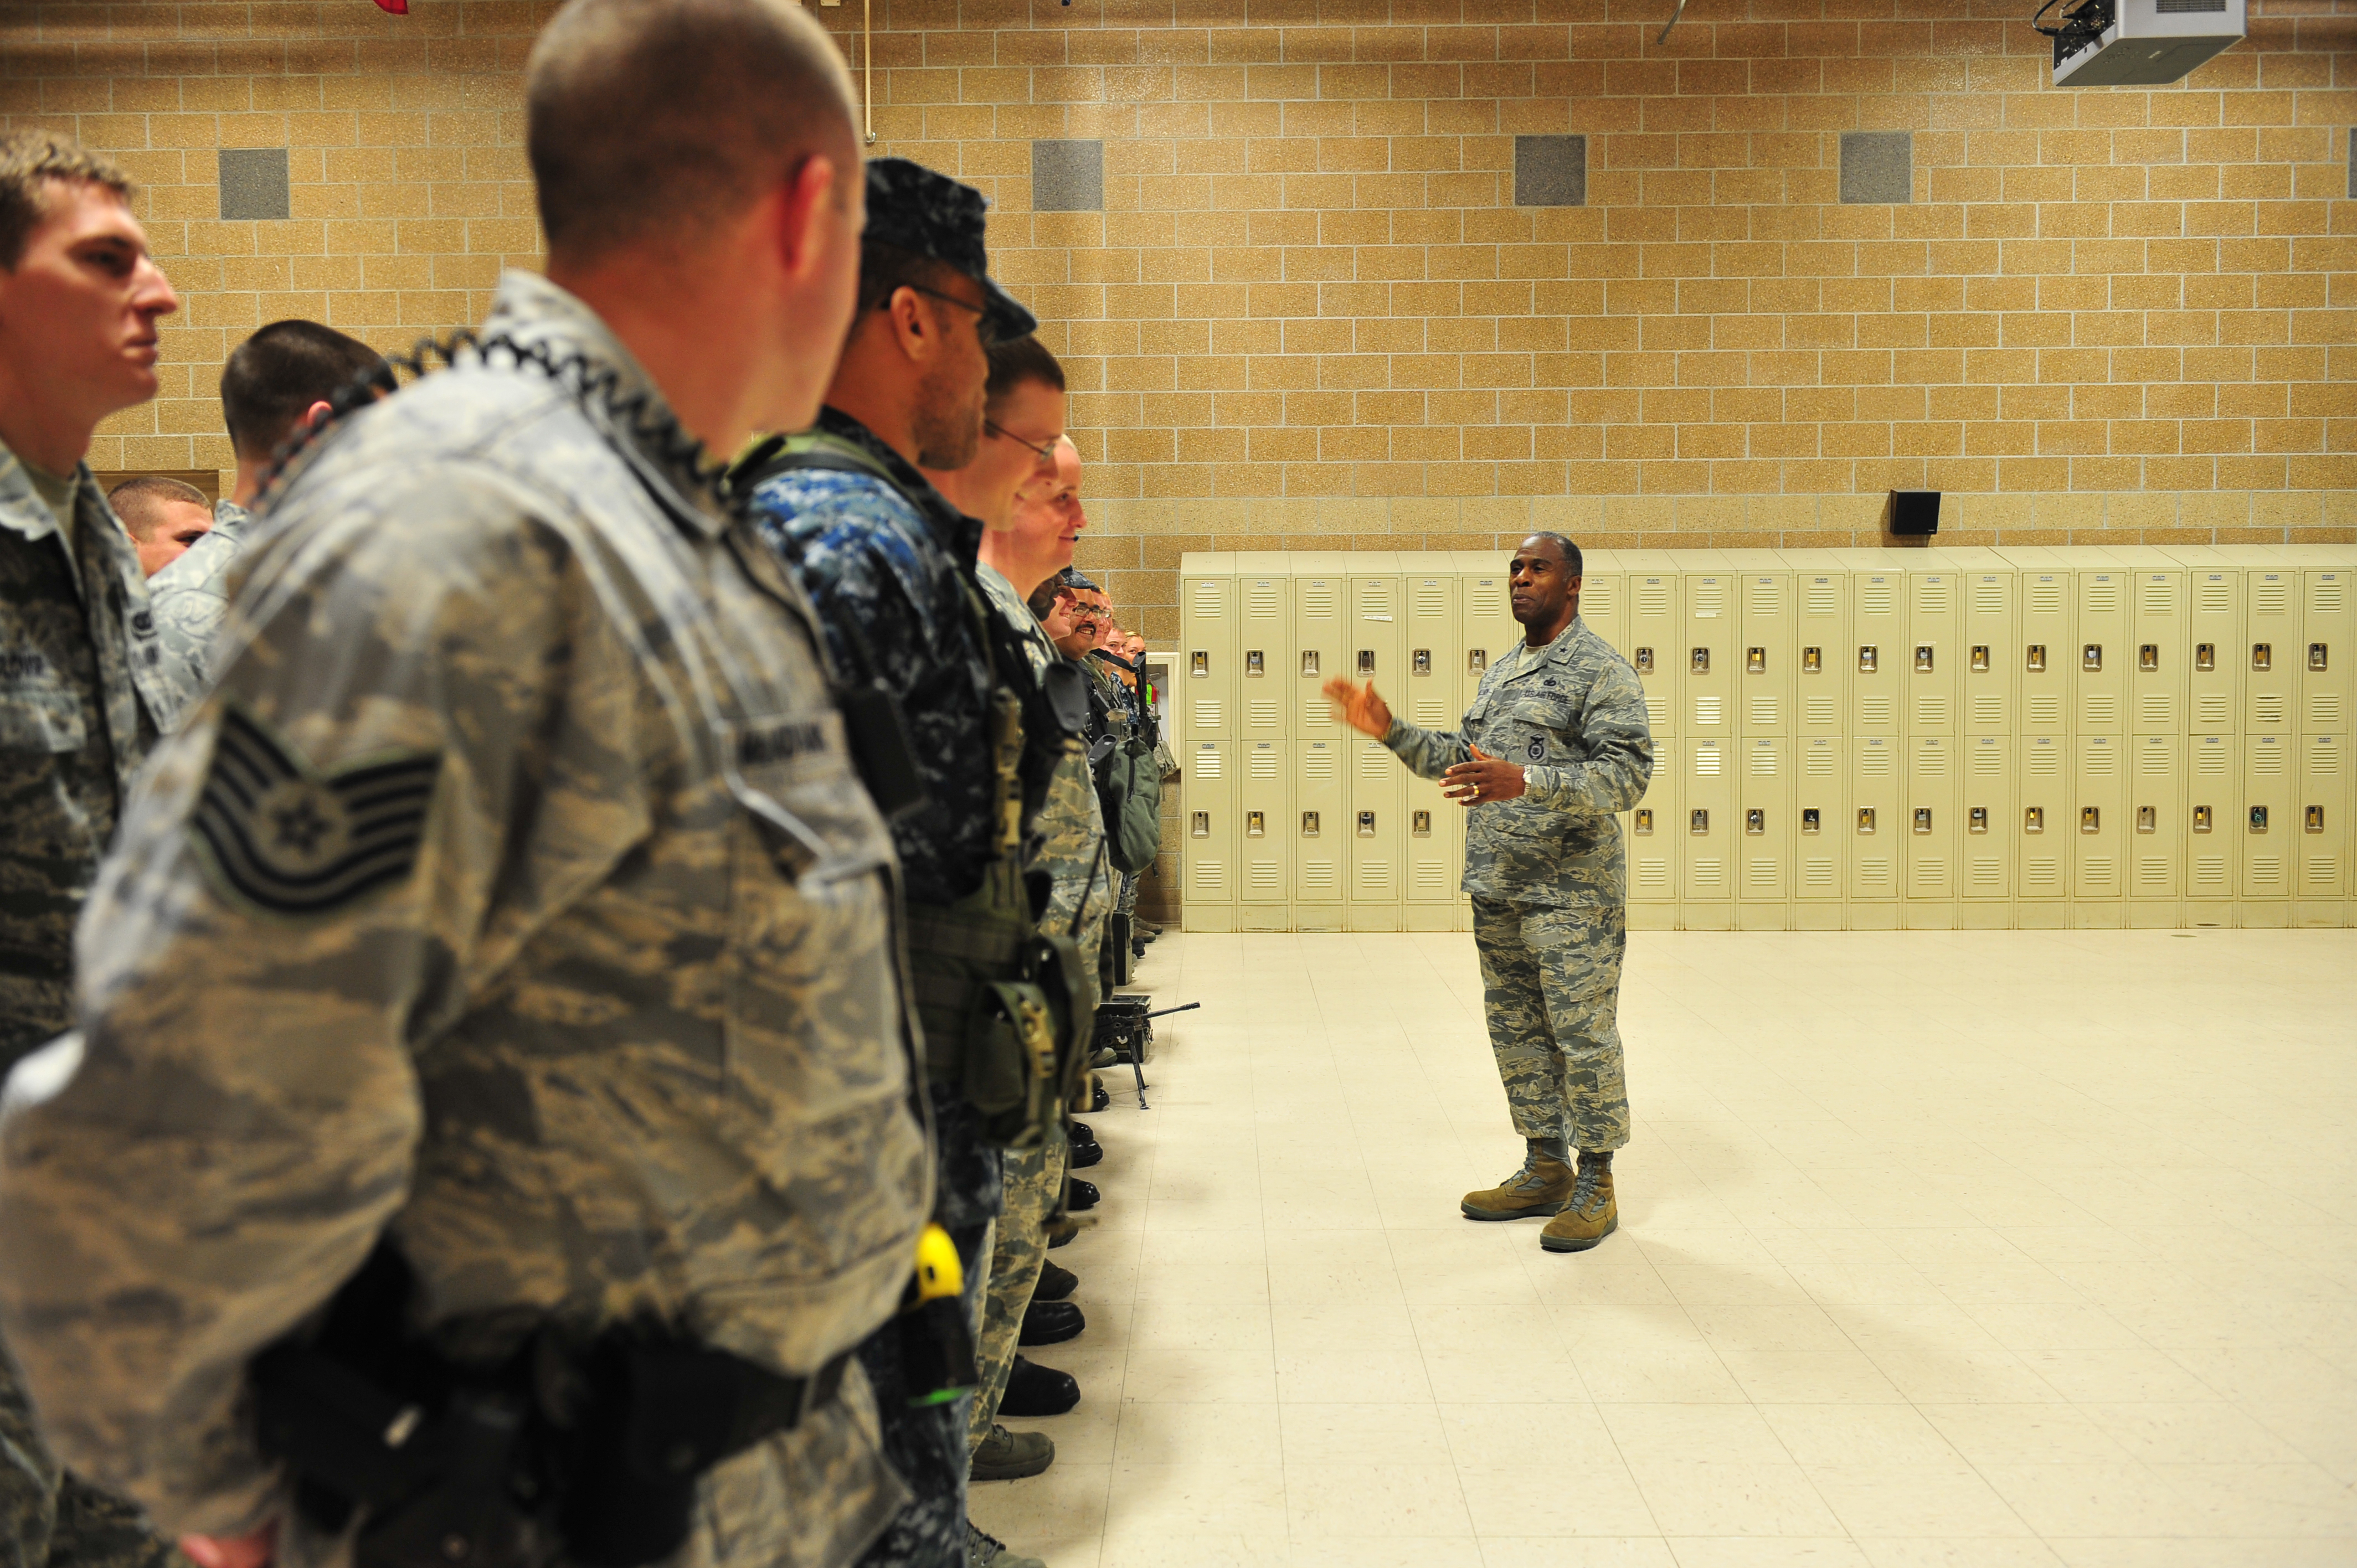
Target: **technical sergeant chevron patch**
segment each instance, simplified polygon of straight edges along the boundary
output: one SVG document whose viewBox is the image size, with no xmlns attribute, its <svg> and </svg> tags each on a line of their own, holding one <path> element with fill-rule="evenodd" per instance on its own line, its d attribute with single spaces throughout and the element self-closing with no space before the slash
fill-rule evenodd
<svg viewBox="0 0 2357 1568">
<path fill-rule="evenodd" d="M 382 753 L 323 773 L 232 703 L 224 708 L 210 769 L 188 827 L 220 891 L 236 901 L 271 914 L 297 918 L 325 914 L 408 876 L 414 866 L 441 763 L 440 752 Z"/>
</svg>

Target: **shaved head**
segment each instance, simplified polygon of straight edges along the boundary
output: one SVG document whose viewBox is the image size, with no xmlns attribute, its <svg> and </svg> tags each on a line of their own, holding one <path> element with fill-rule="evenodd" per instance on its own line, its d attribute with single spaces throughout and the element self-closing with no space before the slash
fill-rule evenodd
<svg viewBox="0 0 2357 1568">
<path fill-rule="evenodd" d="M 840 170 L 858 168 L 854 103 L 848 70 L 823 28 L 791 0 L 570 0 L 542 32 L 526 66 L 527 145 L 552 259 L 577 267 L 623 247 L 659 242 L 685 253 L 708 231 L 730 220 L 815 154 L 825 154 Z M 837 181 L 835 200 L 845 201 L 856 178 Z"/>
</svg>

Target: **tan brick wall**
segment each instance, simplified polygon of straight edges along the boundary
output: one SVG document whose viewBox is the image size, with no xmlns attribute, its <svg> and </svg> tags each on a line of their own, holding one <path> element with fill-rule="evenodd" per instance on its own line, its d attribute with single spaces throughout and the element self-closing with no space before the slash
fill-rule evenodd
<svg viewBox="0 0 2357 1568">
<path fill-rule="evenodd" d="M 2253 38 L 2170 90 L 2052 90 L 2025 0 L 1695 0 L 1665 47 L 1652 41 L 1669 4 L 1609 7 L 1598 0 L 1080 0 L 1072 5 L 879 0 L 876 12 L 876 151 L 915 156 L 989 191 L 998 270 L 1039 309 L 1073 375 L 1096 525 L 1083 556 L 1159 636 L 1176 633 L 1172 575 L 1182 549 L 1490 547 L 1546 521 L 1604 545 L 1801 544 L 1871 540 L 1886 487 L 1944 489 L 1943 540 L 2037 542 L 2357 537 L 2357 204 L 2347 200 L 2346 134 L 2357 118 L 2357 22 L 2326 0 L 2253 0 Z M 117 152 L 148 187 L 143 208 L 188 306 L 170 338 L 167 396 L 109 426 L 102 467 L 227 466 L 211 386 L 220 357 L 253 324 L 310 314 L 389 346 L 479 314 L 498 268 L 534 253 L 514 75 L 544 5 L 419 0 L 404 20 L 356 0 L 305 4 L 9 5 L 0 109 Z M 295 219 L 264 224 L 215 221 L 212 148 L 291 145 Z M 1914 204 L 1846 208 L 1835 200 L 1840 131 L 1914 131 Z M 1513 208 L 1512 136 L 1572 131 L 1590 137 L 1587 208 Z M 1106 212 L 1031 213 L 1029 140 L 1104 137 Z M 818 12 L 860 60 L 857 3 Z"/>
</svg>

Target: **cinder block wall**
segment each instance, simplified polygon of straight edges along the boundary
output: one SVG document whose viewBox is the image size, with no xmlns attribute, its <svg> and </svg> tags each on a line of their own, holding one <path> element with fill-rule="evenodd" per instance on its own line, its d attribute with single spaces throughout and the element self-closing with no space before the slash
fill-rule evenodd
<svg viewBox="0 0 2357 1568">
<path fill-rule="evenodd" d="M 2023 0 L 1693 0 L 1666 46 L 1654 41 L 1671 0 L 1077 0 L 1073 5 L 876 0 L 875 151 L 915 156 L 989 191 L 999 269 L 1040 311 L 1072 371 L 1096 527 L 1082 557 L 1158 638 L 1176 635 L 1175 565 L 1187 548 L 1489 548 L 1544 523 L 1605 545 L 1801 545 L 1871 542 L 1887 487 L 1944 490 L 1943 542 L 2342 540 L 2357 536 L 2357 215 L 2347 157 L 2357 111 L 2357 21 L 2329 0 L 2252 0 L 2251 38 L 2174 89 L 2054 91 Z M 501 265 L 532 263 L 537 242 L 521 145 L 517 72 L 546 3 L 416 0 L 405 19 L 362 4 L 17 4 L 0 8 L 0 110 L 118 154 L 146 187 L 141 208 L 187 305 L 168 339 L 166 395 L 109 424 L 95 467 L 228 467 L 213 392 L 221 357 L 261 321 L 309 314 L 390 347 L 477 317 Z M 1911 202 L 1846 206 L 1837 199 L 1840 133 L 1911 131 Z M 217 149 L 288 147 L 290 216 L 283 221 L 221 220 Z M 1515 135 L 1586 134 L 1586 206 L 1513 205 Z M 1103 211 L 1033 211 L 1031 142 L 1102 138 Z M 817 12 L 864 70 L 858 2 Z"/>
</svg>

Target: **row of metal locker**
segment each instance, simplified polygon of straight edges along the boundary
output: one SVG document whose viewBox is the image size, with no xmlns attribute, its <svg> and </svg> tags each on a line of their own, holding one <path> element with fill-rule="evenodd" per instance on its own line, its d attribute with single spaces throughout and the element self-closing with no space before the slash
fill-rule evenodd
<svg viewBox="0 0 2357 1568">
<path fill-rule="evenodd" d="M 1657 744 L 1657 770 L 1645 800 L 1626 814 L 1632 924 L 1715 929 L 2346 923 L 2350 915 L 2352 647 L 2357 643 L 2352 546 L 1588 553 L 1580 613 L 1640 672 Z M 1506 613 L 1503 560 L 1491 554 L 1189 554 L 1181 564 L 1182 639 L 1172 700 L 1184 772 L 1184 920 L 1197 929 L 1447 929 L 1466 924 L 1458 884 L 1464 812 L 1333 718 L 1318 688 L 1335 672 L 1372 680 L 1410 723 L 1453 728 L 1487 665 L 1523 635 Z"/>
</svg>

